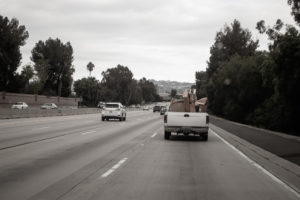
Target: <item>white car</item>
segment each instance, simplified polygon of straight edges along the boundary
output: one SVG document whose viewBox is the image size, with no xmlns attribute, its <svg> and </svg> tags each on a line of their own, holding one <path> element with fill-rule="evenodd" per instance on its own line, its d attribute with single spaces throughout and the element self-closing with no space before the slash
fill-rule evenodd
<svg viewBox="0 0 300 200">
<path fill-rule="evenodd" d="M 109 102 L 111 103 L 106 103 L 101 112 L 102 117 L 102 121 L 112 119 L 119 119 L 121 121 L 125 121 L 126 119 L 126 110 L 124 106 L 120 103 L 119 102 L 115 103 L 113 102 Z"/>
<path fill-rule="evenodd" d="M 17 103 L 13 104 L 11 108 L 14 109 L 27 109 L 29 106 L 24 102 L 15 102 Z"/>
<path fill-rule="evenodd" d="M 40 107 L 42 108 L 40 109 L 57 109 L 57 108 L 56 104 L 52 103 L 46 103 Z"/>
<path fill-rule="evenodd" d="M 143 110 L 149 110 L 149 106 L 145 106 L 144 105 Z"/>
</svg>

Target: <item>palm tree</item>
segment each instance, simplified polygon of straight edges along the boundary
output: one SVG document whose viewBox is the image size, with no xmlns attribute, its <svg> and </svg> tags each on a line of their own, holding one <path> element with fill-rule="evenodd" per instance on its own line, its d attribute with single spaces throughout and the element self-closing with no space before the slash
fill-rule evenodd
<svg viewBox="0 0 300 200">
<path fill-rule="evenodd" d="M 91 72 L 92 72 L 95 66 L 92 62 L 89 62 L 87 65 L 87 69 L 90 73 L 90 77 L 91 76 Z"/>
</svg>

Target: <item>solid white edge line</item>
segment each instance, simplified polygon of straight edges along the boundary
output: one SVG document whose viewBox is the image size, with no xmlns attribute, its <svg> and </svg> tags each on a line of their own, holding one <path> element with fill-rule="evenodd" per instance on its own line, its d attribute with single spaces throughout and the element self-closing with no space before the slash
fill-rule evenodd
<svg viewBox="0 0 300 200">
<path fill-rule="evenodd" d="M 153 138 L 157 135 L 157 132 L 156 132 L 150 137 Z"/>
<path fill-rule="evenodd" d="M 300 198 L 300 194 L 295 190 L 284 182 L 278 178 L 270 172 L 268 171 L 260 165 L 254 161 L 242 152 L 228 142 L 223 138 L 216 133 L 216 132 L 211 129 L 209 130 L 215 135 L 223 142 L 235 151 L 242 157 L 244 158 L 251 164 L 260 170 L 271 178 L 271 179 L 279 184 L 289 191 L 291 192 L 299 198 Z"/>
<path fill-rule="evenodd" d="M 128 158 L 126 157 L 121 160 L 116 164 L 104 173 L 102 174 L 100 178 L 105 178 L 115 171 L 117 169 L 123 164 L 125 163 Z"/>
</svg>

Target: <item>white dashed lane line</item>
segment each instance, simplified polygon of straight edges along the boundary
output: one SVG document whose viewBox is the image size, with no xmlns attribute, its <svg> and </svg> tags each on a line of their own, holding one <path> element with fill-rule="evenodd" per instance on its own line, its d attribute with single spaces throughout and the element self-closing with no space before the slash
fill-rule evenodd
<svg viewBox="0 0 300 200">
<path fill-rule="evenodd" d="M 104 173 L 100 176 L 100 180 L 101 178 L 105 178 L 107 177 L 120 167 L 120 166 L 126 162 L 128 158 L 126 157 L 121 160 L 111 168 Z"/>
<path fill-rule="evenodd" d="M 91 134 L 96 133 L 96 130 L 93 130 L 85 132 L 79 133 L 84 136 L 84 135 L 88 135 Z"/>
<path fill-rule="evenodd" d="M 50 127 L 51 126 L 47 126 L 43 127 L 38 127 L 31 130 L 33 131 L 38 130 L 49 129 Z"/>
<path fill-rule="evenodd" d="M 153 138 L 158 134 L 156 132 L 150 137 Z"/>
</svg>

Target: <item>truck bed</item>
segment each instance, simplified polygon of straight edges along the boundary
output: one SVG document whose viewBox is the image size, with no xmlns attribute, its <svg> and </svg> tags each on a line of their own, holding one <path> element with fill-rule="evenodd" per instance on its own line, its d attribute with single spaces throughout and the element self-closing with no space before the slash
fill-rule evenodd
<svg viewBox="0 0 300 200">
<path fill-rule="evenodd" d="M 170 126 L 177 126 L 182 127 L 180 126 L 193 127 L 205 127 L 209 126 L 206 123 L 206 118 L 208 115 L 207 113 L 187 112 L 169 112 L 167 113 L 168 117 L 167 125 Z"/>
<path fill-rule="evenodd" d="M 176 102 L 171 105 L 169 111 L 165 114 L 164 119 L 164 121 L 165 139 L 169 139 L 171 135 L 171 133 L 182 134 L 187 135 L 192 134 L 201 136 L 204 140 L 207 140 L 208 136 L 209 121 L 209 117 L 207 113 L 205 112 L 182 112 L 184 104 L 180 102 Z"/>
</svg>

